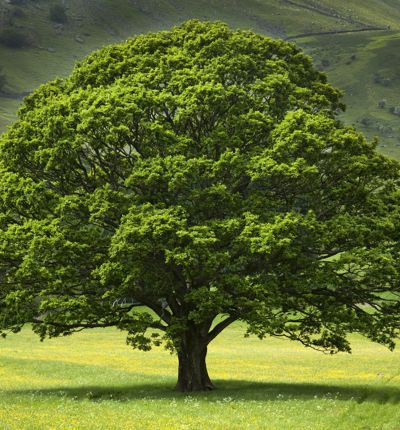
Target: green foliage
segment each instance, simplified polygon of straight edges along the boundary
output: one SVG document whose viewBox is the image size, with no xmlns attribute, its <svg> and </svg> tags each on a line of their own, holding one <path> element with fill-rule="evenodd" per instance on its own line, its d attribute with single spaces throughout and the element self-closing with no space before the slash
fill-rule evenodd
<svg viewBox="0 0 400 430">
<path fill-rule="evenodd" d="M 54 4 L 50 6 L 49 12 L 49 16 L 50 20 L 55 22 L 58 23 L 66 23 L 68 19 L 64 6 L 60 4 Z"/>
<path fill-rule="evenodd" d="M 311 347 L 329 352 L 350 351 L 347 334 L 355 331 L 392 348 L 399 328 L 398 275 L 398 164 L 376 153 L 375 148 L 353 129 L 342 125 L 334 116 L 342 107 L 339 94 L 293 44 L 262 37 L 248 31 L 232 31 L 225 24 L 190 21 L 172 30 L 138 37 L 93 53 L 78 65 L 69 78 L 48 83 L 26 98 L 17 121 L 1 139 L 0 159 L 2 170 L 0 205 L 2 236 L 0 245 L 2 328 L 17 331 L 27 321 L 41 337 L 69 334 L 85 328 L 115 326 L 128 332 L 128 343 L 145 350 L 161 341 L 150 333 L 158 329 L 183 361 L 190 362 L 192 354 L 205 358 L 206 347 L 227 325 L 239 319 L 248 323 L 249 333 L 287 337 Z M 210 388 L 203 373 L 197 385 L 186 384 L 183 389 Z M 150 307 L 152 314 L 135 311 L 138 305 Z M 219 323 L 214 322 L 220 313 L 225 316 Z"/>
</svg>

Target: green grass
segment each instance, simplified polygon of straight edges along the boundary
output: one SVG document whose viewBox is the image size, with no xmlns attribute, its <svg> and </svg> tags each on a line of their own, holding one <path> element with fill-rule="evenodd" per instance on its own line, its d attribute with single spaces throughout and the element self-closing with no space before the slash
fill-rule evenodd
<svg viewBox="0 0 400 430">
<path fill-rule="evenodd" d="M 1 100 L 0 107 L 0 134 L 2 130 L 6 130 L 7 126 L 16 118 L 16 112 L 18 108 L 19 104 L 19 100 L 7 99 L 5 98 Z"/>
<path fill-rule="evenodd" d="M 352 355 L 343 354 L 330 356 L 306 349 L 294 343 L 275 339 L 260 340 L 253 338 L 243 338 L 243 327 L 235 325 L 222 334 L 210 347 L 208 363 L 210 373 L 218 388 L 215 392 L 184 395 L 173 391 L 176 374 L 176 358 L 162 349 L 145 353 L 133 351 L 124 344 L 124 335 L 112 329 L 96 330 L 42 343 L 27 330 L 18 335 L 9 337 L 0 344 L 0 429 L 68 429 L 109 430 L 116 429 L 283 429 L 287 430 L 314 429 L 328 430 L 351 429 L 400 429 L 400 352 L 392 353 L 380 346 L 368 342 L 358 337 L 353 338 L 354 351 Z"/>
</svg>

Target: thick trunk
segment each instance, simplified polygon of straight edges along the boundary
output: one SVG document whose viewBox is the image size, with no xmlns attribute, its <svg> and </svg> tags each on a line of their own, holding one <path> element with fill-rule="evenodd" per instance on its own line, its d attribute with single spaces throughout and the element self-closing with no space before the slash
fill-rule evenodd
<svg viewBox="0 0 400 430">
<path fill-rule="evenodd" d="M 206 365 L 207 346 L 206 342 L 202 341 L 195 337 L 188 336 L 182 343 L 178 353 L 179 366 L 178 367 L 178 381 L 175 389 L 182 392 L 201 391 L 212 390 L 214 387 L 209 377 Z"/>
</svg>

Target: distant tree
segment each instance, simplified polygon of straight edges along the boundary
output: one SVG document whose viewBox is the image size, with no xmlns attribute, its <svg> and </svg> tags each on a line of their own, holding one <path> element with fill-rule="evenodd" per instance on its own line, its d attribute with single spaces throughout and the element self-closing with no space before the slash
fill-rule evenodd
<svg viewBox="0 0 400 430">
<path fill-rule="evenodd" d="M 249 334 L 287 337 L 313 348 L 329 352 L 350 351 L 347 333 L 357 332 L 392 349 L 399 332 L 399 163 L 384 157 L 354 129 L 342 125 L 334 116 L 342 107 L 339 92 L 332 88 L 295 45 L 243 31 L 232 31 L 225 24 L 190 21 L 172 30 L 141 36 L 96 52 L 77 65 L 69 78 L 48 83 L 26 98 L 17 121 L 1 139 L 0 240 L 0 320 L 3 333 L 16 332 L 27 322 L 41 338 L 65 335 L 88 328 L 114 326 L 127 332 L 127 343 L 144 351 L 164 341 L 179 357 L 177 390 L 185 391 L 213 389 L 206 367 L 207 345 L 232 323 L 239 320 L 247 323 Z"/>
<path fill-rule="evenodd" d="M 24 10 L 20 7 L 14 7 L 12 10 L 12 17 L 15 18 L 22 18 L 26 15 L 25 14 Z"/>
<path fill-rule="evenodd" d="M 58 23 L 65 23 L 69 20 L 68 19 L 65 8 L 62 4 L 54 4 L 50 6 L 49 13 L 50 20 L 55 22 Z"/>
<path fill-rule="evenodd" d="M 13 27 L 5 28 L 0 31 L 0 43 L 7 47 L 12 48 L 19 49 L 29 45 L 28 37 L 25 33 Z"/>
</svg>

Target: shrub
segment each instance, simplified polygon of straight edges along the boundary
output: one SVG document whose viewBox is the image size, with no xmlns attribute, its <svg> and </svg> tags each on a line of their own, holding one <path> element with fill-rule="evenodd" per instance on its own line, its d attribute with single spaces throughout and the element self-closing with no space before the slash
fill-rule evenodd
<svg viewBox="0 0 400 430">
<path fill-rule="evenodd" d="M 5 28 L 7 29 L 3 29 L 0 33 L 0 43 L 8 47 L 13 48 L 21 48 L 28 45 L 28 39 L 26 35 L 22 32 L 14 28 Z"/>
<path fill-rule="evenodd" d="M 15 18 L 23 18 L 25 15 L 25 13 L 22 8 L 18 7 L 15 7 L 12 11 L 12 16 Z"/>
</svg>

